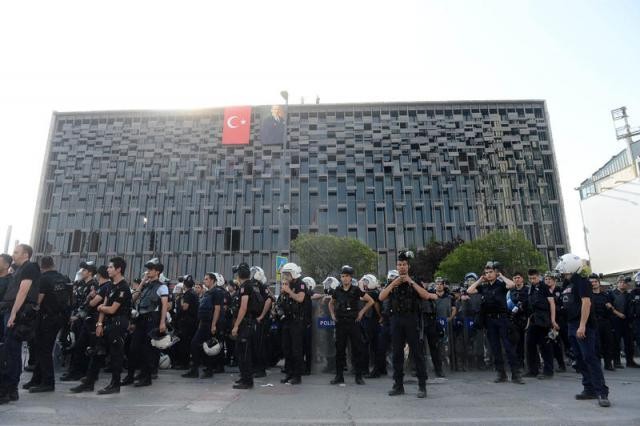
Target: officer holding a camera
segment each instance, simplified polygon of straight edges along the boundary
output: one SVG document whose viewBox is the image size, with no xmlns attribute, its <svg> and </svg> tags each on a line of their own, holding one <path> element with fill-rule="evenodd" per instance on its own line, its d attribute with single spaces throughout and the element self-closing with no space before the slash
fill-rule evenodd
<svg viewBox="0 0 640 426">
<path fill-rule="evenodd" d="M 419 389 L 417 394 L 417 398 L 426 398 L 426 384 L 427 376 L 424 352 L 420 344 L 419 331 L 419 318 L 421 311 L 420 300 L 436 300 L 437 296 L 429 292 L 409 275 L 410 267 L 410 260 L 415 257 L 412 251 L 401 251 L 398 256 L 397 263 L 398 276 L 382 290 L 379 296 L 380 302 L 390 298 L 391 304 L 391 329 L 393 356 L 394 380 L 393 388 L 389 392 L 389 396 L 394 396 L 404 394 L 403 378 L 404 356 L 404 346 L 408 343 L 417 373 Z"/>
</svg>

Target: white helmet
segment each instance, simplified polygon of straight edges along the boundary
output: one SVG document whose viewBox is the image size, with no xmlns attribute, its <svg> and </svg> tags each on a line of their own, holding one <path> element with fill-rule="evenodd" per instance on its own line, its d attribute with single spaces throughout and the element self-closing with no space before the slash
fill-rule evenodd
<svg viewBox="0 0 640 426">
<path fill-rule="evenodd" d="M 323 282 L 323 286 L 325 290 L 332 289 L 330 290 L 335 290 L 340 284 L 338 280 L 334 277 L 332 276 L 328 276 Z"/>
<path fill-rule="evenodd" d="M 582 270 L 583 266 L 582 260 L 579 256 L 569 253 L 561 256 L 557 265 L 555 268 L 559 273 L 565 274 L 569 274 L 578 273 Z"/>
<path fill-rule="evenodd" d="M 159 363 L 158 367 L 161 369 L 170 369 L 171 367 L 171 361 L 170 356 L 164 353 L 161 353 L 159 359 Z"/>
<path fill-rule="evenodd" d="M 393 280 L 399 276 L 399 272 L 396 270 L 389 270 L 387 275 L 387 279 L 388 281 L 392 281 Z"/>
<path fill-rule="evenodd" d="M 372 274 L 366 274 L 361 278 L 360 282 L 362 282 L 366 290 L 374 290 L 378 288 L 379 284 L 377 278 Z"/>
<path fill-rule="evenodd" d="M 261 267 L 257 266 L 252 266 L 250 269 L 251 274 L 251 278 L 252 278 L 259 282 L 263 284 L 267 284 L 267 279 L 266 275 L 264 271 Z"/>
<path fill-rule="evenodd" d="M 639 271 L 635 273 L 633 277 L 634 281 L 638 284 L 640 284 L 640 271 Z"/>
<path fill-rule="evenodd" d="M 214 274 L 216 281 L 215 280 L 215 285 L 219 287 L 223 287 L 225 284 L 225 280 L 222 274 L 215 272 Z"/>
<path fill-rule="evenodd" d="M 312 290 L 315 288 L 316 284 L 315 280 L 311 277 L 305 277 L 301 280 L 308 286 L 308 288 Z"/>
<path fill-rule="evenodd" d="M 157 339 L 151 339 L 151 345 L 156 348 L 163 350 L 167 349 L 171 346 L 172 342 L 171 334 L 167 333 L 165 335 Z"/>
<path fill-rule="evenodd" d="M 173 294 L 182 294 L 184 291 L 184 284 L 182 283 L 177 283 L 173 290 Z"/>
<path fill-rule="evenodd" d="M 132 309 L 130 315 L 131 319 L 135 319 L 138 318 L 139 314 L 139 313 L 136 309 Z"/>
<path fill-rule="evenodd" d="M 203 350 L 207 356 L 215 356 L 221 353 L 222 349 L 222 347 L 219 341 L 214 337 L 213 337 L 202 343 Z"/>
<path fill-rule="evenodd" d="M 282 266 L 280 272 L 283 273 L 290 273 L 293 279 L 296 279 L 300 277 L 302 272 L 301 268 L 296 264 L 294 263 L 286 263 L 286 264 Z"/>
</svg>

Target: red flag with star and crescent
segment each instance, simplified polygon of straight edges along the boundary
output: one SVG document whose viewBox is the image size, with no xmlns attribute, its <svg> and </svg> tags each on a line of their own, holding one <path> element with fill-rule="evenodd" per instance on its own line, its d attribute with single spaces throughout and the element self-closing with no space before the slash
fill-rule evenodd
<svg viewBox="0 0 640 426">
<path fill-rule="evenodd" d="M 239 107 L 227 107 L 224 111 L 224 116 L 222 140 L 222 145 L 242 145 L 249 144 L 250 136 L 251 112 L 251 106 L 241 106 Z"/>
</svg>

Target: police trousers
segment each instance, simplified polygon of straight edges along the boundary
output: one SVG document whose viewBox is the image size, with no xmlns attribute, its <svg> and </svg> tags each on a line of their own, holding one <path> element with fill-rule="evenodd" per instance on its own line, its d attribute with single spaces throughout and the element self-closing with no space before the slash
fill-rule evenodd
<svg viewBox="0 0 640 426">
<path fill-rule="evenodd" d="M 238 329 L 238 334 L 236 340 L 236 358 L 238 361 L 238 365 L 240 372 L 240 378 L 244 384 L 253 384 L 253 379 L 252 348 L 255 335 L 255 320 L 244 318 Z"/>
<path fill-rule="evenodd" d="M 605 383 L 601 364 L 596 351 L 597 330 L 593 327 L 586 326 L 586 337 L 583 339 L 578 339 L 576 333 L 579 326 L 579 322 L 569 322 L 568 327 L 568 332 L 569 338 L 576 360 L 576 369 L 582 376 L 582 381 L 584 392 L 593 395 L 607 397 L 609 390 Z"/>
<path fill-rule="evenodd" d="M 434 368 L 436 372 L 442 372 L 442 365 L 441 352 L 439 325 L 437 319 L 435 318 L 425 316 L 423 319 L 423 335 L 429 349 Z M 423 346 L 425 353 L 425 359 L 426 357 L 426 348 L 424 344 Z"/>
<path fill-rule="evenodd" d="M 128 375 L 133 377 L 136 369 L 140 369 L 141 373 L 141 378 L 150 380 L 152 372 L 157 364 L 159 357 L 159 351 L 151 345 L 150 331 L 159 326 L 159 312 L 152 312 L 140 316 L 136 319 L 134 332 L 131 337 L 131 342 L 129 350 L 130 360 L 128 367 Z"/>
<path fill-rule="evenodd" d="M 336 375 L 341 376 L 346 366 L 346 352 L 347 340 L 351 345 L 352 364 L 355 371 L 356 376 L 360 376 L 365 373 L 364 342 L 360 325 L 353 319 L 339 318 L 336 323 L 335 329 L 336 335 Z"/>
<path fill-rule="evenodd" d="M 120 317 L 106 318 L 104 325 L 104 341 L 106 346 L 106 350 L 109 354 L 112 378 L 111 383 L 115 385 L 119 386 L 124 360 L 124 342 L 129 323 L 127 316 L 118 316 Z M 98 380 L 100 368 L 104 365 L 105 354 L 94 353 L 90 359 L 87 380 L 90 383 L 94 383 Z"/>
<path fill-rule="evenodd" d="M 509 338 L 509 320 L 506 314 L 487 314 L 486 319 L 486 330 L 487 338 L 489 342 L 494 360 L 494 364 L 496 371 L 503 372 L 505 368 L 502 352 L 503 347 L 507 356 L 508 362 L 513 372 L 519 368 L 515 350 Z"/>
<path fill-rule="evenodd" d="M 287 319 L 281 323 L 282 335 L 282 347 L 285 360 L 285 367 L 286 375 L 295 378 L 300 378 L 303 371 L 303 336 L 305 328 L 304 320 Z"/>
<path fill-rule="evenodd" d="M 553 349 L 547 336 L 550 330 L 549 328 L 531 325 L 530 326 L 527 332 L 527 361 L 529 373 L 537 375 L 540 371 L 540 362 L 538 353 L 538 349 L 543 360 L 543 373 L 548 376 L 552 376 L 554 372 L 553 365 Z"/>
<path fill-rule="evenodd" d="M 53 350 L 56 338 L 64 320 L 63 315 L 48 315 L 44 314 L 39 317 L 36 332 L 36 337 L 34 341 L 34 346 L 36 361 L 35 367 L 31 382 L 35 384 L 50 385 L 54 385 L 55 381 L 54 377 L 53 354 Z"/>
<path fill-rule="evenodd" d="M 202 364 L 204 364 L 206 368 L 212 369 L 213 363 L 213 359 L 210 357 L 205 355 L 203 349 L 203 343 L 211 338 L 211 322 L 201 320 L 195 333 L 192 338 L 190 343 L 191 359 L 191 368 L 197 368 Z"/>
<path fill-rule="evenodd" d="M 418 314 L 394 314 L 391 318 L 391 332 L 393 356 L 393 366 L 394 370 L 393 377 L 396 385 L 402 385 L 404 374 L 404 350 L 405 344 L 409 344 L 410 352 L 413 359 L 420 388 L 426 384 L 427 374 L 423 348 L 421 346 L 419 337 L 418 322 L 419 321 Z"/>
</svg>

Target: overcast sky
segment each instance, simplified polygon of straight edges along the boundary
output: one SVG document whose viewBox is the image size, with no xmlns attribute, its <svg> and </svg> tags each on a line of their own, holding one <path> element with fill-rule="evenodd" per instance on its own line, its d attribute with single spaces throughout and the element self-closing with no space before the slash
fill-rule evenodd
<svg viewBox="0 0 640 426">
<path fill-rule="evenodd" d="M 0 70 L 0 176 L 6 189 L 0 213 L 0 244 L 3 249 L 7 225 L 13 224 L 12 240 L 29 241 L 42 164 L 52 111 L 135 109 L 167 109 L 279 103 L 279 91 L 287 89 L 294 104 L 303 96 L 310 102 L 318 93 L 322 103 L 385 101 L 424 101 L 486 99 L 546 99 L 558 163 L 572 251 L 586 257 L 577 192 L 573 189 L 625 145 L 615 140 L 610 110 L 626 104 L 633 123 L 640 126 L 640 1 L 430 1 L 406 2 L 288 1 L 270 2 L 60 1 L 37 2 L 25 0 L 0 4 L 0 37 L 3 46 Z"/>
</svg>

